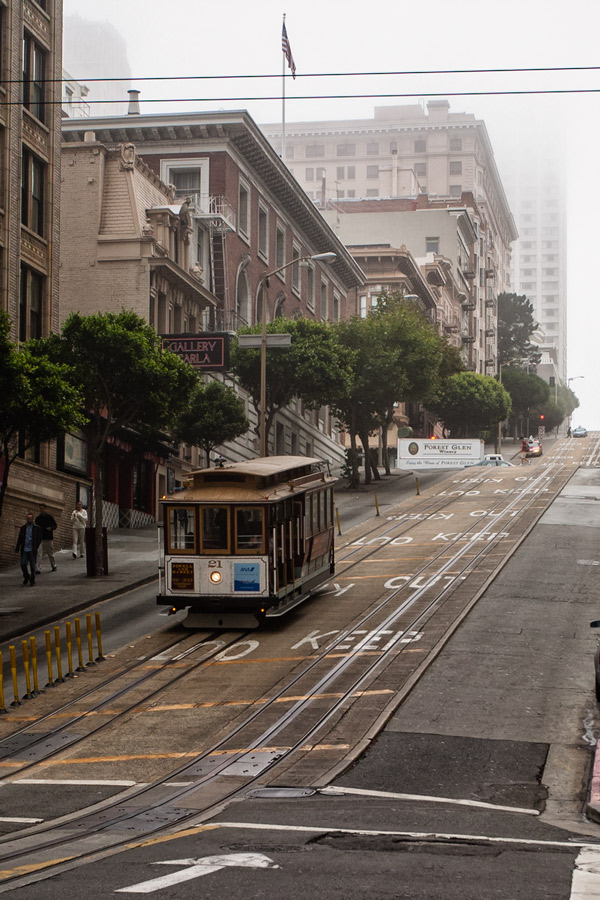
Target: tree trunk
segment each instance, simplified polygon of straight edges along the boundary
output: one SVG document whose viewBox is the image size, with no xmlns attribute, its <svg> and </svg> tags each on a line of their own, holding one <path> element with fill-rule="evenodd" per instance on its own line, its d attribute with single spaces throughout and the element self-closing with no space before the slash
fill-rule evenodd
<svg viewBox="0 0 600 900">
<path fill-rule="evenodd" d="M 95 558 L 95 572 L 96 576 L 102 576 L 106 574 L 104 567 L 103 536 L 103 480 L 102 451 L 94 455 L 93 461 L 94 469 L 92 507 L 93 505 L 93 518 L 95 530 L 94 556 Z"/>
<path fill-rule="evenodd" d="M 354 430 L 350 430 L 349 433 L 350 440 L 349 461 L 348 487 L 352 489 L 357 489 L 360 485 L 360 476 L 358 464 L 358 455 L 356 441 L 356 434 Z"/>
<path fill-rule="evenodd" d="M 371 484 L 372 480 L 371 475 L 370 457 L 368 441 L 369 436 L 367 432 L 360 431 L 359 434 L 359 438 L 363 447 L 364 459 L 365 483 L 367 485 Z"/>
<path fill-rule="evenodd" d="M 383 463 L 385 474 L 389 476 L 391 475 L 388 450 L 388 430 L 389 424 L 386 418 L 381 429 L 381 439 Z"/>
</svg>

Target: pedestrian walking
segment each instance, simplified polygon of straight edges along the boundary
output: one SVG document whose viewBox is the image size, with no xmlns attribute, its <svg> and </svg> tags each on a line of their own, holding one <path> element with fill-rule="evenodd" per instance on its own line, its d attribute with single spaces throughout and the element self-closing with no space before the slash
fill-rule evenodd
<svg viewBox="0 0 600 900">
<path fill-rule="evenodd" d="M 34 517 L 32 512 L 27 512 L 25 524 L 21 526 L 18 537 L 15 552 L 21 553 L 21 567 L 23 574 L 23 586 L 28 584 L 32 586 L 35 584 L 36 564 L 38 550 L 42 539 L 42 531 L 39 525 L 35 524 Z"/>
<path fill-rule="evenodd" d="M 87 511 L 84 509 L 81 501 L 77 501 L 76 507 L 71 514 L 71 520 L 73 532 L 73 541 L 72 554 L 73 558 L 83 557 L 84 535 L 88 520 Z"/>
<path fill-rule="evenodd" d="M 567 429 L 567 437 L 570 438 L 571 436 L 572 430 L 570 424 Z"/>
<path fill-rule="evenodd" d="M 527 454 L 529 450 L 529 443 L 528 439 L 523 436 L 519 439 L 521 440 L 521 445 L 520 449 L 521 455 L 521 465 L 526 464 L 530 464 L 530 460 L 528 459 Z"/>
<path fill-rule="evenodd" d="M 53 572 L 57 570 L 55 558 L 53 539 L 57 524 L 54 518 L 48 511 L 46 504 L 40 502 L 39 507 L 40 512 L 35 520 L 35 524 L 39 526 L 42 532 L 42 540 L 39 548 L 37 557 L 36 574 L 41 574 L 41 566 L 44 554 L 47 555 L 51 565 L 51 571 Z"/>
</svg>

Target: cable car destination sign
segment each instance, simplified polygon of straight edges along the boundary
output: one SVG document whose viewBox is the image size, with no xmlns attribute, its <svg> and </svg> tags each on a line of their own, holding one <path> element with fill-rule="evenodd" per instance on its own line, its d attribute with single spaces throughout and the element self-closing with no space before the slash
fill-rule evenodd
<svg viewBox="0 0 600 900">
<path fill-rule="evenodd" d="M 411 438 L 398 440 L 398 468 L 405 469 L 420 469 L 461 468 L 482 460 L 484 455 L 484 443 L 479 440 L 444 440 Z"/>
<path fill-rule="evenodd" d="M 207 371 L 226 371 L 229 366 L 229 351 L 231 334 L 227 332 L 208 332 L 206 333 L 184 334 L 171 334 L 162 336 L 162 348 L 170 350 L 177 355 L 185 362 L 193 367 Z"/>
</svg>

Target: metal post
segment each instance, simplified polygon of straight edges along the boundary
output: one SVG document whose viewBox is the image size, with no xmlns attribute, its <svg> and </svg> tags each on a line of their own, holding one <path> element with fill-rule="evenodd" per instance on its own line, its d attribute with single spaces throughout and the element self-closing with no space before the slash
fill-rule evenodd
<svg viewBox="0 0 600 900">
<path fill-rule="evenodd" d="M 2 653 L 0 650 L 0 714 L 8 714 L 5 704 L 4 690 L 3 675 L 3 662 Z"/>
<path fill-rule="evenodd" d="M 22 639 L 22 653 L 26 684 L 26 692 L 23 699 L 32 699 L 34 695 L 33 694 L 31 688 L 30 670 L 29 665 L 28 643 L 26 639 Z"/>
<path fill-rule="evenodd" d="M 38 696 L 40 692 L 38 681 L 37 652 L 37 648 L 35 636 L 29 636 L 30 656 L 32 668 L 33 682 L 33 692 L 34 696 Z"/>
<path fill-rule="evenodd" d="M 88 661 L 86 666 L 95 666 L 95 662 L 93 656 L 92 631 L 92 619 L 91 614 L 86 614 L 86 627 L 88 650 Z"/>
<path fill-rule="evenodd" d="M 261 457 L 266 457 L 267 453 L 266 426 L 266 371 L 267 349 L 267 288 L 269 281 L 268 277 L 263 280 L 261 291 L 262 301 L 261 346 L 260 369 L 260 410 L 259 421 L 260 443 L 260 451 Z"/>
<path fill-rule="evenodd" d="M 45 687 L 54 687 L 55 685 L 53 678 L 52 655 L 52 648 L 50 630 L 45 630 L 45 646 L 47 663 L 48 681 Z"/>
<path fill-rule="evenodd" d="M 374 497 L 376 509 L 376 516 L 379 516 L 380 514 L 378 500 L 378 495 L 376 494 L 375 493 Z"/>
<path fill-rule="evenodd" d="M 95 613 L 95 625 L 98 654 L 96 658 L 97 662 L 106 660 L 106 658 L 103 654 L 102 646 L 100 613 L 97 610 Z"/>
<path fill-rule="evenodd" d="M 416 477 L 416 495 L 419 496 L 420 496 L 420 492 L 419 479 L 420 478 Z"/>
<path fill-rule="evenodd" d="M 64 683 L 65 680 L 62 673 L 62 658 L 60 636 L 60 630 L 59 626 L 54 626 L 54 643 L 56 655 L 57 669 L 57 674 L 56 683 Z"/>
<path fill-rule="evenodd" d="M 78 666 L 76 670 L 78 672 L 84 672 L 85 668 L 83 662 L 82 644 L 81 637 L 81 632 L 80 621 L 78 617 L 74 619 L 75 623 L 76 642 L 78 657 Z"/>
<path fill-rule="evenodd" d="M 337 525 L 338 531 L 338 535 L 342 535 L 340 520 L 339 510 L 337 506 L 336 506 L 335 510 L 336 514 Z"/>
<path fill-rule="evenodd" d="M 68 669 L 66 677 L 74 677 L 73 665 L 72 646 L 72 635 L 71 622 L 67 620 L 65 624 L 66 637 L 67 653 Z"/>
<path fill-rule="evenodd" d="M 14 707 L 21 706 L 18 693 L 18 685 L 16 665 L 16 655 L 14 646 L 10 644 L 9 648 L 11 672 L 13 685 L 13 694 L 14 698 L 10 705 Z"/>
</svg>

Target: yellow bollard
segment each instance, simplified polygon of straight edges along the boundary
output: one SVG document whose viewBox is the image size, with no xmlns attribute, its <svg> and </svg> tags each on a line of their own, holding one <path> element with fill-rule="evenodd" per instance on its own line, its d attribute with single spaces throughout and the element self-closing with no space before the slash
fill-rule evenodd
<svg viewBox="0 0 600 900">
<path fill-rule="evenodd" d="M 420 496 L 420 492 L 419 481 L 418 477 L 416 477 L 416 495 L 419 496 Z"/>
<path fill-rule="evenodd" d="M 95 664 L 93 657 L 92 630 L 92 619 L 91 614 L 86 614 L 86 627 L 88 650 L 88 661 L 85 666 L 94 666 Z"/>
<path fill-rule="evenodd" d="M 77 672 L 81 672 L 85 671 L 83 660 L 81 634 L 80 621 L 78 617 L 74 619 L 75 623 L 76 642 L 78 657 L 78 666 L 76 670 Z"/>
<path fill-rule="evenodd" d="M 72 635 L 71 622 L 67 620 L 65 624 L 66 637 L 67 653 L 68 669 L 66 677 L 74 677 L 73 665 L 72 646 Z"/>
<path fill-rule="evenodd" d="M 26 693 L 22 699 L 32 699 L 34 695 L 33 694 L 31 688 L 30 670 L 29 663 L 28 643 L 26 639 L 21 641 L 22 647 L 22 653 L 26 684 Z"/>
<path fill-rule="evenodd" d="M 374 495 L 376 510 L 376 516 L 379 516 L 380 514 L 378 500 L 378 495 L 376 494 Z"/>
<path fill-rule="evenodd" d="M 101 625 L 100 614 L 97 610 L 95 613 L 95 626 L 98 655 L 96 658 L 97 662 L 106 660 L 106 658 L 103 654 L 102 644 L 101 629 Z"/>
<path fill-rule="evenodd" d="M 3 666 L 2 651 L 0 651 L 0 714 L 8 714 L 5 704 L 4 690 L 3 675 Z"/>
<path fill-rule="evenodd" d="M 29 640 L 30 650 L 30 656 L 32 668 L 33 682 L 33 695 L 37 697 L 40 693 L 38 682 L 37 653 L 37 649 L 35 636 L 30 636 Z"/>
<path fill-rule="evenodd" d="M 336 506 L 335 510 L 336 514 L 338 533 L 338 535 L 342 535 L 340 520 L 339 510 L 337 506 Z"/>
<path fill-rule="evenodd" d="M 65 680 L 62 673 L 62 658 L 60 636 L 60 630 L 59 626 L 54 626 L 54 642 L 57 667 L 57 674 L 56 683 L 64 683 Z"/>
<path fill-rule="evenodd" d="M 52 657 L 52 648 L 50 630 L 45 630 L 45 643 L 48 677 L 48 681 L 45 687 L 54 687 L 55 685 L 53 678 Z"/>
<path fill-rule="evenodd" d="M 12 677 L 14 698 L 10 705 L 14 707 L 22 705 L 21 704 L 18 693 L 18 685 L 16 665 L 16 655 L 14 645 L 9 645 L 11 671 Z"/>
</svg>

